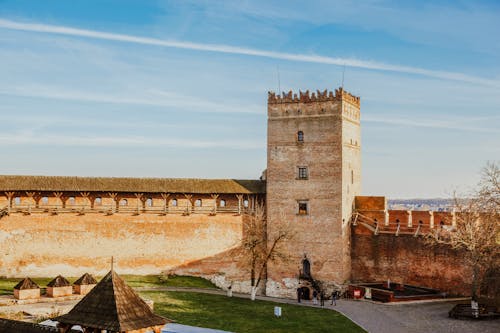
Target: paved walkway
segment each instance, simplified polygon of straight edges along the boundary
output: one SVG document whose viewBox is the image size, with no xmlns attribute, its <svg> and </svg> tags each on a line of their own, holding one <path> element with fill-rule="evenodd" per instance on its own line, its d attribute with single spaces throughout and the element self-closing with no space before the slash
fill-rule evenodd
<svg viewBox="0 0 500 333">
<path fill-rule="evenodd" d="M 366 301 L 339 300 L 336 307 L 327 302 L 325 308 L 338 311 L 371 333 L 426 333 L 430 332 L 449 333 L 500 333 L 500 319 L 476 321 L 468 320 L 460 320 L 448 318 L 448 311 L 458 302 L 432 302 L 405 304 L 384 304 Z M 78 301 L 69 301 L 61 303 L 18 305 L 12 306 L 10 310 L 23 311 L 30 313 L 50 310 L 64 312 L 69 310 Z M 139 291 L 172 291 L 195 292 L 223 295 L 227 295 L 224 291 L 216 289 L 205 289 L 172 287 L 135 288 Z M 296 300 L 260 296 L 256 299 L 282 303 L 299 305 Z M 303 301 L 300 306 L 320 307 L 308 301 Z M 233 297 L 249 298 L 248 294 L 233 293 Z"/>
</svg>

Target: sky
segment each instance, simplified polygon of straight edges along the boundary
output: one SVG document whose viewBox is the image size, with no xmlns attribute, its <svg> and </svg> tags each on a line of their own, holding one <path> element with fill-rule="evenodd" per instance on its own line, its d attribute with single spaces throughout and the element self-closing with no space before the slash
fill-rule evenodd
<svg viewBox="0 0 500 333">
<path fill-rule="evenodd" d="M 194 0 L 172 1 L 117 0 L 25 1 L 0 0 L 0 174 L 258 179 L 266 165 L 266 135 L 267 91 L 332 90 L 342 85 L 343 75 L 345 89 L 361 98 L 362 148 L 362 185 L 364 195 L 384 195 L 390 198 L 417 198 L 450 197 L 454 191 L 467 192 L 477 182 L 480 171 L 487 161 L 500 161 L 500 1 L 394 1 L 378 0 L 356 1 L 339 0 L 297 1 L 213 1 Z"/>
</svg>

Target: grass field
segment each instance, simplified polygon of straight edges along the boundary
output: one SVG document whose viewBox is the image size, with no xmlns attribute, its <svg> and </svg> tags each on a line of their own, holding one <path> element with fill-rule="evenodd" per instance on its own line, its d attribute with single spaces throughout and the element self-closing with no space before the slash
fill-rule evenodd
<svg viewBox="0 0 500 333">
<path fill-rule="evenodd" d="M 209 281 L 202 278 L 186 276 L 171 276 L 167 278 L 159 275 L 148 275 L 144 276 L 136 275 L 120 275 L 130 286 L 135 288 L 138 287 L 179 287 L 202 288 L 217 288 Z M 16 278 L 0 278 L 0 295 L 9 295 L 13 294 L 13 287 L 22 279 Z M 43 289 L 53 278 L 31 278 Z M 65 277 L 72 283 L 79 277 Z M 99 281 L 101 277 L 95 277 Z"/>
<path fill-rule="evenodd" d="M 252 301 L 235 297 L 231 298 L 219 295 L 185 292 L 165 292 L 155 291 L 153 292 L 140 292 L 143 297 L 151 299 L 155 302 L 155 312 L 182 324 L 219 329 L 242 333 L 247 332 L 286 333 L 309 332 L 313 333 L 326 332 L 366 332 L 340 313 L 331 310 L 276 303 L 264 301 Z M 274 306 L 282 306 L 282 318 L 274 318 Z"/>
</svg>

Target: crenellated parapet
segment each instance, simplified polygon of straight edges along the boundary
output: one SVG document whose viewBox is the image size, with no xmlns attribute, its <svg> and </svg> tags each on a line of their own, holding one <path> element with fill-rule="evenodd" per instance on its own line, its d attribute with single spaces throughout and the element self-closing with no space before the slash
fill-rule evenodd
<svg viewBox="0 0 500 333">
<path fill-rule="evenodd" d="M 334 92 L 326 89 L 323 91 L 318 90 L 315 92 L 311 92 L 307 89 L 305 92 L 299 91 L 299 94 L 295 93 L 291 90 L 287 93 L 284 92 L 280 95 L 273 92 L 268 92 L 268 104 L 293 103 L 308 103 L 317 102 L 340 101 L 346 101 L 360 108 L 360 97 L 355 96 L 341 88 L 337 88 Z"/>
</svg>

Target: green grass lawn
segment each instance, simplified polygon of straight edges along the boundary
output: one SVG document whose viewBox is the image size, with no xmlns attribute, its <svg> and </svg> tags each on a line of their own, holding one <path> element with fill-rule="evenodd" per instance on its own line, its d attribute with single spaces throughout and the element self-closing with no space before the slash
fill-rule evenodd
<svg viewBox="0 0 500 333">
<path fill-rule="evenodd" d="M 335 311 L 324 309 L 285 304 L 281 304 L 265 301 L 253 301 L 236 297 L 230 298 L 220 295 L 185 292 L 167 292 L 155 291 L 153 292 L 140 292 L 143 297 L 151 299 L 155 302 L 155 312 L 182 324 L 226 330 L 239 333 L 250 332 L 282 333 L 297 332 L 309 332 L 313 333 L 324 332 L 366 332 L 343 315 Z M 282 318 L 274 318 L 274 306 L 282 306 Z"/>
<path fill-rule="evenodd" d="M 136 275 L 119 275 L 132 287 L 179 287 L 202 288 L 216 288 L 216 286 L 209 281 L 203 278 L 186 276 L 171 276 L 167 277 L 158 275 L 148 275 L 144 276 Z M 23 279 L 17 278 L 0 278 L 0 295 L 9 295 L 13 294 L 13 287 Z M 31 278 L 43 289 L 53 278 Z M 65 277 L 72 283 L 79 277 Z M 101 277 L 95 277 L 99 281 Z"/>
</svg>

